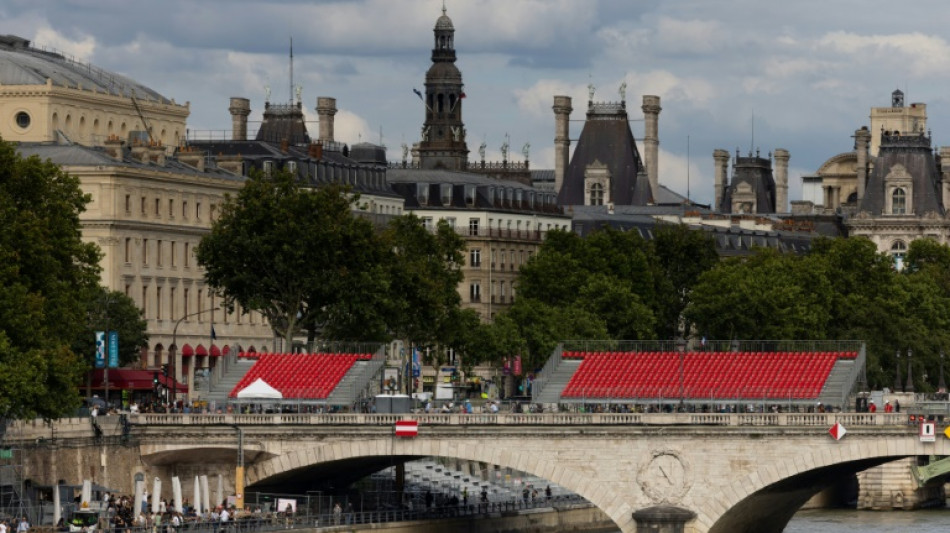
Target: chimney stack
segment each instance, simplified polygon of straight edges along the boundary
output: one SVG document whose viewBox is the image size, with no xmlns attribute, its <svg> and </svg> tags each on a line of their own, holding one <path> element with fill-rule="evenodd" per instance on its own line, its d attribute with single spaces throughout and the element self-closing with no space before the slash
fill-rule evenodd
<svg viewBox="0 0 950 533">
<path fill-rule="evenodd" d="M 555 96 L 553 108 L 555 115 L 555 192 L 559 193 L 564 181 L 565 174 L 569 164 L 570 154 L 569 122 L 570 114 L 572 111 L 572 99 L 568 96 Z"/>
<path fill-rule="evenodd" d="M 725 190 L 728 184 L 728 165 L 730 154 L 727 150 L 717 149 L 713 153 L 713 157 L 715 162 L 714 179 L 714 200 L 713 211 L 717 212 L 721 210 L 721 204 Z"/>
<path fill-rule="evenodd" d="M 788 213 L 788 163 L 790 158 L 790 154 L 786 149 L 778 148 L 774 150 L 773 155 L 775 162 L 776 201 L 775 210 L 776 213 Z"/>
<path fill-rule="evenodd" d="M 871 135 L 866 125 L 855 131 L 855 147 L 857 160 L 856 164 L 857 178 L 857 198 L 859 205 L 864 196 L 868 175 L 869 147 L 871 139 Z"/>
<path fill-rule="evenodd" d="M 658 116 L 662 109 L 660 105 L 660 97 L 653 95 L 643 95 L 643 103 L 641 108 L 644 114 L 645 123 L 644 140 L 644 161 L 653 196 L 654 198 L 658 198 L 658 147 L 659 143 L 658 134 Z"/>
<path fill-rule="evenodd" d="M 247 118 L 251 111 L 249 98 L 233 97 L 230 100 L 230 105 L 229 110 L 232 117 L 232 140 L 237 141 L 243 141 L 247 140 Z"/>
<path fill-rule="evenodd" d="M 334 142 L 334 116 L 337 112 L 336 103 L 336 99 L 329 97 L 318 97 L 316 110 L 318 114 L 319 126 L 319 140 L 324 143 L 330 142 Z"/>
</svg>

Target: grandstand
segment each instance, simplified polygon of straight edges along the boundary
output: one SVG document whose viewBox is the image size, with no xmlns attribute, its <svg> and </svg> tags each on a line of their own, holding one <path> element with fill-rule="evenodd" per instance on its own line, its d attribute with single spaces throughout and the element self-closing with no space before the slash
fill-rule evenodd
<svg viewBox="0 0 950 533">
<path fill-rule="evenodd" d="M 533 401 L 540 403 L 582 403 L 587 402 L 724 404 L 731 403 L 768 403 L 786 405 L 815 405 L 818 401 L 828 406 L 844 406 L 855 385 L 865 381 L 865 347 L 859 342 L 765 342 L 744 343 L 734 342 L 709 342 L 701 349 L 687 349 L 685 342 L 677 346 L 666 343 L 567 343 L 560 345 L 533 383 Z"/>
<path fill-rule="evenodd" d="M 309 353 L 264 353 L 242 352 L 237 357 L 256 361 L 228 393 L 229 401 L 240 401 L 237 394 L 259 378 L 281 393 L 283 401 L 327 405 L 349 405 L 359 399 L 369 384 L 380 371 L 385 361 L 385 349 L 379 348 L 375 352 L 365 351 L 335 353 L 331 352 Z"/>
</svg>

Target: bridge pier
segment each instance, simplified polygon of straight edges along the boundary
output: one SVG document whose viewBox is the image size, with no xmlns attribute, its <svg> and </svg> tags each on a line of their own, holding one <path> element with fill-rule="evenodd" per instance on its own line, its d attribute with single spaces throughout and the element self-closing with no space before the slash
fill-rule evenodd
<svg viewBox="0 0 950 533">
<path fill-rule="evenodd" d="M 633 513 L 637 533 L 684 533 L 686 524 L 697 517 L 696 513 L 682 508 L 671 506 L 656 506 L 637 511 Z"/>
</svg>

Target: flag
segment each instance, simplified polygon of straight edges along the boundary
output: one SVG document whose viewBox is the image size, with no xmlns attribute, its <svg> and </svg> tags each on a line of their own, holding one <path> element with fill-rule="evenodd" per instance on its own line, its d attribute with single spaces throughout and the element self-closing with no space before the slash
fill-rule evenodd
<svg viewBox="0 0 950 533">
<path fill-rule="evenodd" d="M 400 437 L 416 437 L 418 434 L 418 422 L 409 420 L 401 420 L 395 422 L 395 436 Z"/>
<path fill-rule="evenodd" d="M 845 428 L 840 422 L 836 422 L 828 431 L 835 440 L 840 440 L 848 432 Z"/>
<path fill-rule="evenodd" d="M 212 340 L 215 340 L 216 338 L 216 333 L 213 325 L 212 324 L 210 335 Z"/>
<path fill-rule="evenodd" d="M 413 91 L 420 99 L 421 100 L 425 101 L 424 100 L 422 92 L 415 88 L 412 88 Z"/>
<path fill-rule="evenodd" d="M 462 99 L 466 98 L 466 96 L 465 92 L 462 92 L 460 95 L 460 99 Z"/>
</svg>

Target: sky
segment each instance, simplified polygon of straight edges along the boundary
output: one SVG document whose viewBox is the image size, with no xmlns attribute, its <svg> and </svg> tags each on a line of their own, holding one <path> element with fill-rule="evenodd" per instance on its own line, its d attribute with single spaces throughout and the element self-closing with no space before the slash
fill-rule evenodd
<svg viewBox="0 0 950 533">
<path fill-rule="evenodd" d="M 633 132 L 639 140 L 643 135 L 642 94 L 661 96 L 659 181 L 701 203 L 712 203 L 713 150 L 790 150 L 789 200 L 801 199 L 801 175 L 814 174 L 827 158 L 853 149 L 853 130 L 869 123 L 870 107 L 890 106 L 890 93 L 900 87 L 908 103 L 925 102 L 935 144 L 950 144 L 950 43 L 945 29 L 950 10 L 947 0 L 916 0 L 906 3 L 877 0 L 794 0 L 444 0 L 456 31 L 455 46 L 467 97 L 462 103 L 472 161 L 477 158 L 478 145 L 485 141 L 489 160 L 501 160 L 501 146 L 509 137 L 512 160 L 523 160 L 522 147 L 529 142 L 531 168 L 554 168 L 553 95 L 573 96 L 571 139 L 580 135 L 590 84 L 595 85 L 595 101 L 619 101 L 619 87 L 624 81 Z M 347 143 L 366 141 L 387 145 L 390 161 L 401 158 L 401 145 L 419 141 L 425 108 L 412 89 L 423 90 L 433 44 L 433 27 L 441 12 L 443 0 L 4 0 L 0 5 L 0 33 L 18 35 L 100 67 L 124 74 L 180 103 L 190 102 L 189 130 L 196 135 L 230 131 L 229 96 L 251 99 L 250 132 L 256 131 L 268 87 L 274 104 L 291 101 L 289 42 L 293 39 L 294 83 L 300 85 L 312 137 L 317 137 L 316 97 L 329 96 L 337 98 L 336 138 Z"/>
</svg>

